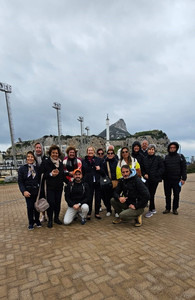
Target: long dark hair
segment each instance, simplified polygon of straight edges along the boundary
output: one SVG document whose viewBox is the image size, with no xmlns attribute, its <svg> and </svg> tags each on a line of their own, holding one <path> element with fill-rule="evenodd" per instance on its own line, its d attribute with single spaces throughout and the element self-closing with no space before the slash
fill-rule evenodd
<svg viewBox="0 0 195 300">
<path fill-rule="evenodd" d="M 120 165 L 121 167 L 121 163 L 123 159 L 122 154 L 123 150 L 126 149 L 127 149 L 127 150 L 129 153 L 128 160 L 127 164 L 130 165 L 132 164 L 132 160 L 131 157 L 130 152 L 127 146 L 125 146 L 121 148 L 120 157 Z"/>
</svg>

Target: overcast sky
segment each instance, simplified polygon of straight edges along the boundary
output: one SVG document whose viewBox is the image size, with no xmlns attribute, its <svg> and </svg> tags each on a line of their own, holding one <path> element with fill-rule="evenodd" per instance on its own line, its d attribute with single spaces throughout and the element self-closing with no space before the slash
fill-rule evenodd
<svg viewBox="0 0 195 300">
<path fill-rule="evenodd" d="M 23 140 L 36 139 L 44 135 L 57 134 L 57 124 L 56 111 L 52 108 L 53 102 L 61 102 L 62 135 L 75 135 L 80 134 L 80 124 L 77 120 L 78 116 L 84 116 L 84 126 L 90 126 L 90 134 L 99 134 L 105 127 L 106 114 L 109 113 L 110 125 L 122 117 L 126 123 L 128 131 L 132 134 L 140 131 L 158 129 L 164 131 L 172 141 L 176 140 L 181 144 L 182 152 L 187 156 L 195 155 L 195 19 L 195 0 L 189 0 L 54 0 L 16 0 L 1 0 L 0 19 L 0 81 L 12 85 L 12 91 L 10 95 L 15 141 L 19 138 Z M 4 150 L 11 145 L 5 98 L 5 94 L 0 91 L 0 150 Z"/>
</svg>

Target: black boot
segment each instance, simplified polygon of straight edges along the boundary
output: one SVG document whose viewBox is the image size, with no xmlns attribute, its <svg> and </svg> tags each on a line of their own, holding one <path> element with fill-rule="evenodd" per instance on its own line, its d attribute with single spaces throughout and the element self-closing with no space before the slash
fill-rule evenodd
<svg viewBox="0 0 195 300">
<path fill-rule="evenodd" d="M 54 227 L 53 226 L 52 221 L 49 220 L 48 223 L 47 227 L 50 228 Z"/>
</svg>

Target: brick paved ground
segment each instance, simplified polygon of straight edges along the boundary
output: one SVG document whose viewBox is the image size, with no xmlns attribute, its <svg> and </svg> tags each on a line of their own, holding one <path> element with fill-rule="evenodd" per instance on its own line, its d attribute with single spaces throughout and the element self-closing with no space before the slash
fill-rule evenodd
<svg viewBox="0 0 195 300">
<path fill-rule="evenodd" d="M 16 184 L 0 186 L 0 299 L 48 299 L 95 300 L 104 299 L 108 300 L 125 299 L 195 299 L 195 275 L 194 271 L 195 263 L 194 223 L 195 174 L 192 174 L 182 189 L 181 198 L 182 199 L 178 216 L 171 214 L 163 216 L 164 202 L 162 184 L 158 187 L 156 201 L 157 214 L 149 219 L 144 218 L 144 223 L 142 227 L 136 228 L 130 223 L 124 223 L 116 225 L 111 224 L 113 217 L 105 217 L 105 210 L 101 213 L 104 219 L 100 220 L 93 219 L 83 226 L 76 222 L 67 227 L 56 225 L 51 229 L 47 228 L 45 223 L 43 228 L 28 231 L 25 201 L 19 192 Z M 63 197 L 62 204 L 61 219 L 64 214 L 66 207 Z"/>
</svg>

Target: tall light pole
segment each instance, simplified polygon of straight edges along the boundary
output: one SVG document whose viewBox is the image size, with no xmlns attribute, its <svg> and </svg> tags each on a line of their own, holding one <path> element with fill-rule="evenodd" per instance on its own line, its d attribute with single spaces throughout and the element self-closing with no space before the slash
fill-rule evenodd
<svg viewBox="0 0 195 300">
<path fill-rule="evenodd" d="M 106 149 L 107 151 L 109 144 L 110 146 L 109 140 L 110 140 L 109 125 L 109 118 L 107 113 L 106 124 Z"/>
<path fill-rule="evenodd" d="M 58 144 L 60 148 L 61 145 L 60 139 L 61 133 L 61 125 L 60 112 L 59 112 L 61 109 L 61 104 L 56 102 L 54 102 L 52 107 L 55 109 L 56 109 L 57 113 L 57 118 L 58 134 Z"/>
<path fill-rule="evenodd" d="M 84 117 L 79 116 L 77 120 L 80 122 L 81 126 L 81 138 L 83 135 L 83 127 Z"/>
<path fill-rule="evenodd" d="M 8 118 L 9 123 L 10 133 L 12 148 L 14 164 L 15 168 L 17 168 L 17 165 L 16 154 L 14 142 L 13 127 L 11 116 L 11 112 L 9 98 L 9 93 L 13 92 L 12 91 L 11 85 L 9 85 L 5 83 L 0 82 L 0 91 L 1 91 L 5 92 L 6 104 L 7 108 Z"/>
<path fill-rule="evenodd" d="M 85 130 L 87 131 L 87 136 L 89 136 L 89 126 L 88 126 L 86 128 L 85 126 Z"/>
</svg>

